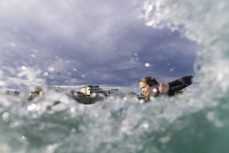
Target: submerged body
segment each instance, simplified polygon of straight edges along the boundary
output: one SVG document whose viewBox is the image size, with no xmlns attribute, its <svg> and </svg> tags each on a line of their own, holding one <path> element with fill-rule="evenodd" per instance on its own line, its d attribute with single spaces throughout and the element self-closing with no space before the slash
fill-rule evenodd
<svg viewBox="0 0 229 153">
<path fill-rule="evenodd" d="M 190 85 L 192 84 L 192 80 L 193 76 L 185 76 L 181 78 L 168 83 L 158 83 L 155 78 L 151 77 L 152 76 L 149 76 L 142 78 L 140 82 L 139 81 L 139 86 L 142 91 L 143 92 L 145 101 L 149 101 L 150 99 L 150 97 L 156 97 L 162 95 L 173 96 L 178 92 Z"/>
</svg>

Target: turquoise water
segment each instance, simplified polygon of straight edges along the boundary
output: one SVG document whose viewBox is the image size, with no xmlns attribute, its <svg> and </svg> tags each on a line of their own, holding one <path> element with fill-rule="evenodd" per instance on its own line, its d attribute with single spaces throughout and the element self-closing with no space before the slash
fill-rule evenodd
<svg viewBox="0 0 229 153">
<path fill-rule="evenodd" d="M 136 99 L 126 98 L 128 99 L 116 99 L 110 98 L 107 101 L 88 106 L 79 104 L 69 100 L 66 105 L 58 106 L 53 107 L 52 111 L 46 112 L 42 111 L 42 104 L 32 107 L 34 104 L 16 105 L 7 107 L 1 110 L 2 119 L 0 124 L 1 138 L 1 152 L 30 152 L 34 153 L 43 152 L 67 153 L 84 152 L 91 153 L 95 152 L 104 153 L 110 152 L 114 153 L 119 152 L 124 153 L 159 152 L 191 152 L 208 152 L 212 153 L 217 152 L 226 152 L 229 134 L 228 110 L 229 106 L 227 101 L 228 97 L 222 97 L 210 102 L 206 101 L 192 100 L 192 97 L 181 97 L 174 99 L 161 99 L 157 102 L 144 104 L 139 103 Z"/>
<path fill-rule="evenodd" d="M 53 94 L 42 99 L 37 102 L 27 102 L 23 96 L 17 98 L 7 97 L 1 94 L 0 107 L 0 153 L 7 153 L 108 153 L 182 153 L 223 153 L 227 152 L 229 135 L 229 118 L 228 90 L 229 84 L 228 53 L 229 30 L 227 27 L 229 21 L 225 19 L 229 17 L 228 8 L 229 2 L 224 0 L 214 1 L 216 0 L 200 1 L 194 0 L 190 1 L 160 0 L 145 1 L 143 7 L 143 15 L 147 25 L 156 28 L 168 27 L 172 30 L 179 30 L 186 37 L 198 44 L 197 57 L 194 67 L 196 72 L 195 80 L 200 87 L 187 96 L 180 96 L 170 99 L 164 98 L 160 98 L 151 103 L 143 104 L 135 99 L 128 97 L 122 99 L 110 98 L 94 105 L 86 105 L 78 104 L 63 95 Z M 51 111 L 45 111 L 46 107 L 61 96 L 61 104 L 53 107 Z"/>
</svg>

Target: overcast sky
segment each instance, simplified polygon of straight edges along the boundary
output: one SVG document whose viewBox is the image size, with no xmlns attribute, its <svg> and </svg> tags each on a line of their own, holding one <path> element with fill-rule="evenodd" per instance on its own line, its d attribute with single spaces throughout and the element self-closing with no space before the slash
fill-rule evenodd
<svg viewBox="0 0 229 153">
<path fill-rule="evenodd" d="M 167 29 L 154 29 L 145 25 L 145 22 L 141 17 L 142 0 L 64 0 L 20 0 L 0 0 L 0 60 L 2 76 L 21 77 L 19 73 L 26 69 L 31 68 L 38 73 L 40 77 L 47 80 L 47 84 L 54 85 L 61 85 L 102 84 L 122 86 L 129 86 L 136 85 L 139 79 L 146 75 L 153 75 L 160 81 L 171 81 L 180 76 L 193 74 L 193 63 L 195 58 L 196 44 L 182 37 L 179 32 L 172 32 Z"/>
</svg>

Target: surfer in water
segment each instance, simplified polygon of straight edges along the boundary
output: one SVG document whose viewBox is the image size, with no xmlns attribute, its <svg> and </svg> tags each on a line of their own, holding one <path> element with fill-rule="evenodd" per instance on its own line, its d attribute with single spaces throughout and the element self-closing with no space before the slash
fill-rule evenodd
<svg viewBox="0 0 229 153">
<path fill-rule="evenodd" d="M 141 79 L 139 83 L 139 87 L 142 91 L 144 95 L 144 100 L 147 101 L 145 102 L 150 101 L 150 97 L 156 97 L 161 95 L 174 96 L 175 94 L 183 89 L 188 86 L 192 84 L 192 80 L 193 76 L 187 76 L 181 77 L 181 78 L 168 83 L 158 83 L 158 81 L 154 78 L 151 76 L 146 76 Z"/>
</svg>

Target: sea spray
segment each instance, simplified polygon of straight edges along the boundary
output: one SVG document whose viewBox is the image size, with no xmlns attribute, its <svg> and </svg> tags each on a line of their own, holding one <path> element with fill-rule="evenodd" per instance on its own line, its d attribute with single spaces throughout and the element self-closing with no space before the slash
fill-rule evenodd
<svg viewBox="0 0 229 153">
<path fill-rule="evenodd" d="M 149 103 L 144 104 L 134 98 L 128 97 L 121 98 L 111 97 L 105 100 L 92 105 L 86 105 L 80 104 L 63 94 L 57 93 L 52 93 L 39 99 L 32 101 L 27 101 L 26 96 L 12 97 L 1 93 L 0 108 L 0 151 L 3 153 L 9 153 L 13 152 L 22 153 L 76 153 L 80 152 L 91 153 L 118 153 L 153 153 L 177 153 L 190 152 L 201 153 L 205 152 L 212 153 L 220 153 L 227 152 L 227 144 L 229 136 L 228 129 L 229 124 L 228 115 L 228 70 L 225 65 L 228 65 L 228 29 L 226 29 L 228 13 L 227 9 L 229 4 L 227 1 L 177 1 L 169 0 L 159 1 L 145 1 L 144 6 L 146 23 L 154 27 L 169 28 L 180 31 L 186 37 L 198 43 L 197 59 L 195 64 L 196 74 L 194 79 L 198 84 L 199 88 L 189 95 L 182 95 L 168 99 L 169 98 L 158 98 Z M 57 99 L 62 103 L 52 106 Z M 45 110 L 46 107 L 52 105 L 51 109 Z M 1 84 L 5 84 L 4 78 L 3 80 Z"/>
</svg>

